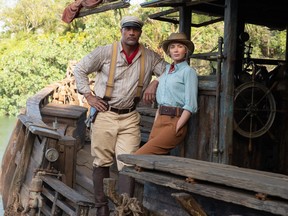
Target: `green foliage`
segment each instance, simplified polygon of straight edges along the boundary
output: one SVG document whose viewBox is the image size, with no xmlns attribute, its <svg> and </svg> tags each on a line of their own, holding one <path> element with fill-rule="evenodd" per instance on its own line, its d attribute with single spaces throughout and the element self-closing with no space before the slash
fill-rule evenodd
<svg viewBox="0 0 288 216">
<path fill-rule="evenodd" d="M 142 8 L 139 6 L 131 6 L 131 8 L 105 12 L 76 19 L 69 25 L 61 21 L 61 16 L 64 9 L 72 0 L 19 0 L 13 9 L 0 7 L 0 17 L 4 25 L 5 31 L 0 32 L 0 115 L 15 115 L 19 113 L 19 109 L 25 107 L 27 98 L 33 95 L 42 88 L 52 83 L 63 79 L 66 73 L 66 69 L 69 61 L 74 60 L 78 61 L 87 54 L 92 51 L 95 47 L 108 44 L 120 39 L 120 30 L 119 21 L 125 15 L 132 15 L 139 16 L 145 23 L 140 41 L 146 46 L 154 50 L 164 57 L 168 61 L 170 61 L 169 57 L 165 55 L 161 48 L 160 44 L 164 40 L 173 32 L 179 31 L 179 26 L 150 19 L 147 15 L 158 12 L 164 9 L 158 8 Z M 282 59 L 285 54 L 285 44 L 286 36 L 284 32 L 270 31 L 267 29 L 248 25 L 245 30 L 249 33 L 251 37 L 250 41 L 254 47 L 253 52 L 253 57 L 272 57 Z M 223 36 L 223 23 L 219 22 L 205 27 L 197 28 L 192 28 L 191 36 L 195 46 L 195 53 L 202 53 L 214 51 L 218 43 L 219 36 Z M 192 64 L 197 70 L 200 75 L 210 74 L 211 63 L 208 61 L 192 59 Z M 200 16 L 193 16 L 193 22 L 198 23 L 205 22 L 207 18 Z"/>
</svg>

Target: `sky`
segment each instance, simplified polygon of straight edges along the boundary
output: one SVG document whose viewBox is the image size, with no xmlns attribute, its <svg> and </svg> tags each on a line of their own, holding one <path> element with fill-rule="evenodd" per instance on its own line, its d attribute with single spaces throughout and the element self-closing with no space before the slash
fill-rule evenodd
<svg viewBox="0 0 288 216">
<path fill-rule="evenodd" d="M 146 0 L 130 0 L 130 4 L 140 4 L 144 2 Z"/>
<path fill-rule="evenodd" d="M 17 0 L 11 0 L 7 1 L 4 1 L 4 4 L 7 6 L 14 6 L 12 5 L 16 4 Z"/>
</svg>

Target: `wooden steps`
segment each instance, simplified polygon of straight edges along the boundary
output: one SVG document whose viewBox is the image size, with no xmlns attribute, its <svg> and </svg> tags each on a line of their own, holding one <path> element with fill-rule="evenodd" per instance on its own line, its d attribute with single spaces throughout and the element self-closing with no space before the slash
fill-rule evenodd
<svg viewBox="0 0 288 216">
<path fill-rule="evenodd" d="M 60 209 L 66 213 L 71 216 L 88 216 L 90 208 L 92 208 L 94 205 L 93 201 L 92 201 L 75 190 L 69 187 L 57 178 L 49 176 L 41 176 L 41 178 L 45 184 L 45 185 L 42 191 L 42 196 L 44 196 L 46 200 L 44 207 L 41 210 L 44 215 L 55 215 L 55 212 Z M 47 199 L 50 200 L 51 206 L 47 206 Z"/>
</svg>

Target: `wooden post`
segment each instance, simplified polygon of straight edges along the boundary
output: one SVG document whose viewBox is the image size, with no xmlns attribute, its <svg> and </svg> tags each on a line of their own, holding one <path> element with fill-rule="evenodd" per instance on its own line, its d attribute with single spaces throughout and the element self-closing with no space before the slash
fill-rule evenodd
<svg viewBox="0 0 288 216">
<path fill-rule="evenodd" d="M 188 39 L 190 40 L 191 38 L 191 29 L 192 13 L 192 9 L 189 7 L 180 7 L 179 10 L 179 17 L 180 15 L 179 21 L 180 19 L 179 26 L 179 31 L 185 33 Z"/>
<path fill-rule="evenodd" d="M 238 0 L 225 0 L 225 6 L 226 4 L 224 15 L 224 48 L 223 55 L 224 53 L 223 71 L 226 72 L 221 74 L 221 87 L 222 92 L 220 94 L 220 120 L 219 125 L 221 125 L 220 129 L 219 134 L 220 163 L 231 164 L 231 158 L 233 138 L 233 108 L 234 86 L 230 83 L 234 83 L 235 65 L 236 60 L 237 40 L 237 28 L 238 6 Z"/>
</svg>

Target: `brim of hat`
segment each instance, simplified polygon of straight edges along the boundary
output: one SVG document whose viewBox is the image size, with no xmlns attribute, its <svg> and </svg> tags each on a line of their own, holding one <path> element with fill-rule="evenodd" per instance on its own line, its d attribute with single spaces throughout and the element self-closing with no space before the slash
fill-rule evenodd
<svg viewBox="0 0 288 216">
<path fill-rule="evenodd" d="M 142 27 L 140 24 L 132 22 L 126 22 L 128 23 L 124 23 L 122 26 L 122 28 L 127 27 L 137 28 L 141 29 Z"/>
<path fill-rule="evenodd" d="M 163 40 L 162 47 L 163 49 L 166 54 L 168 54 L 168 48 L 169 44 L 174 43 L 180 43 L 185 45 L 191 53 L 192 55 L 194 51 L 195 46 L 194 48 L 194 43 L 188 40 L 165 40 L 164 42 Z"/>
</svg>

